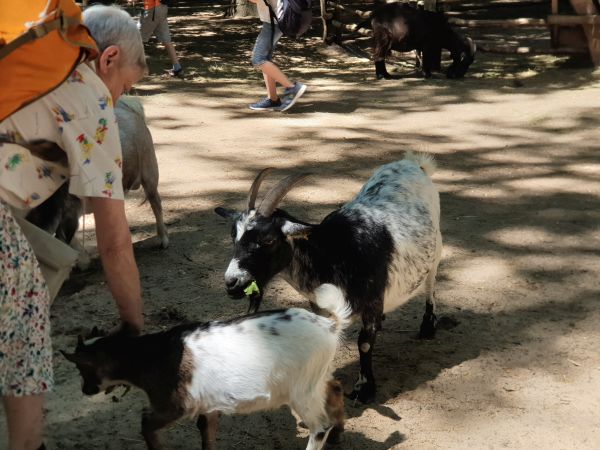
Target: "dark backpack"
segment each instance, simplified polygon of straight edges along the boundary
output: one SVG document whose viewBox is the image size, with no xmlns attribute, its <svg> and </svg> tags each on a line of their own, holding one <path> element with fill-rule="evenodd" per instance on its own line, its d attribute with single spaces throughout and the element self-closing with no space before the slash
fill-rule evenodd
<svg viewBox="0 0 600 450">
<path fill-rule="evenodd" d="M 276 13 L 271 6 L 266 0 L 263 0 L 268 7 L 270 12 L 271 20 L 272 25 L 275 18 L 280 29 L 285 36 L 293 38 L 297 38 L 306 32 L 311 25 L 312 17 L 312 11 L 311 0 L 279 0 Z"/>
</svg>

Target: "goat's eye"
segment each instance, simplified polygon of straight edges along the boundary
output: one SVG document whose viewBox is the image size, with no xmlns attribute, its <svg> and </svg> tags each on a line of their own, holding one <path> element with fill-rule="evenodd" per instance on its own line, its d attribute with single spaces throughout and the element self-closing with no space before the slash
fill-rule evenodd
<svg viewBox="0 0 600 450">
<path fill-rule="evenodd" d="M 264 239 L 261 243 L 262 245 L 267 246 L 273 245 L 275 243 L 275 239 L 274 238 L 272 239 Z"/>
</svg>

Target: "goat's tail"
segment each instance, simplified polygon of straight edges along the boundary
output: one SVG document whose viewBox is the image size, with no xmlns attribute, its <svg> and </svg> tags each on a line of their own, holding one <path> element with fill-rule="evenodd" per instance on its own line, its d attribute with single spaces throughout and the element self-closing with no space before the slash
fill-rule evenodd
<svg viewBox="0 0 600 450">
<path fill-rule="evenodd" d="M 141 102 L 137 96 L 124 95 L 119 98 L 118 103 L 120 103 L 140 116 L 145 120 L 145 115 L 143 106 Z"/>
<path fill-rule="evenodd" d="M 334 332 L 339 333 L 348 326 L 352 312 L 350 305 L 346 301 L 344 294 L 341 289 L 332 284 L 326 283 L 321 285 L 315 290 L 316 302 L 317 306 L 330 312 L 334 321 L 336 322 L 336 328 Z"/>
<path fill-rule="evenodd" d="M 435 173 L 437 166 L 434 158 L 432 155 L 425 153 L 416 153 L 409 151 L 405 154 L 404 160 L 411 161 L 420 166 L 423 171 L 429 176 Z"/>
</svg>

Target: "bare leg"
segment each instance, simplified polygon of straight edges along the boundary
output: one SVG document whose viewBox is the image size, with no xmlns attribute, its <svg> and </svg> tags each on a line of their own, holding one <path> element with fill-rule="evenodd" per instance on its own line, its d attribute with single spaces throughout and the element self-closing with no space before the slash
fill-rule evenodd
<svg viewBox="0 0 600 450">
<path fill-rule="evenodd" d="M 164 45 L 167 50 L 170 59 L 173 65 L 175 65 L 179 63 L 179 61 L 175 51 L 174 45 L 171 43 L 165 43 Z"/>
<path fill-rule="evenodd" d="M 41 394 L 18 397 L 12 396 L 7 396 L 3 397 L 3 401 L 7 419 L 9 436 L 9 448 L 12 450 L 36 450 L 42 446 L 43 420 L 43 404 L 44 396 Z"/>
<path fill-rule="evenodd" d="M 293 87 L 294 84 L 289 79 L 273 62 L 267 61 L 260 66 L 261 71 L 263 72 L 263 76 L 271 77 L 274 81 L 274 82 L 278 83 L 284 87 L 287 88 Z"/>
<path fill-rule="evenodd" d="M 269 99 L 276 101 L 279 97 L 277 93 L 276 87 L 276 83 L 275 79 L 271 78 L 267 74 L 263 72 L 263 76 L 265 81 L 265 84 L 267 91 Z"/>
</svg>

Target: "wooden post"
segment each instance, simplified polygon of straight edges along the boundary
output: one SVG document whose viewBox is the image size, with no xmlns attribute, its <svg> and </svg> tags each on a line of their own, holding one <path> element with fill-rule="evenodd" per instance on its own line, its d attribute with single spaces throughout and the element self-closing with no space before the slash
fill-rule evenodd
<svg viewBox="0 0 600 450">
<path fill-rule="evenodd" d="M 559 42 L 559 38 L 558 35 L 559 31 L 559 27 L 557 25 L 553 25 L 550 31 L 551 33 L 551 43 L 553 47 L 557 47 Z M 552 15 L 557 15 L 558 13 L 558 0 L 552 0 L 551 5 L 551 11 Z"/>
<path fill-rule="evenodd" d="M 328 29 L 327 24 L 327 0 L 320 0 L 321 15 L 322 21 L 323 31 L 322 38 L 323 42 L 326 42 L 327 40 Z"/>
<path fill-rule="evenodd" d="M 341 42 L 342 32 L 341 28 L 335 27 L 335 29 L 332 40 L 339 45 Z M 333 15 L 332 24 L 333 22 L 334 21 L 341 22 L 341 12 L 336 7 L 333 11 Z"/>
<path fill-rule="evenodd" d="M 600 66 L 600 28 L 594 24 L 584 24 L 582 27 L 585 34 L 590 55 L 595 66 Z M 570 0 L 571 5 L 577 14 L 582 15 L 592 15 L 600 13 L 592 0 Z"/>
</svg>

